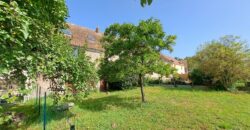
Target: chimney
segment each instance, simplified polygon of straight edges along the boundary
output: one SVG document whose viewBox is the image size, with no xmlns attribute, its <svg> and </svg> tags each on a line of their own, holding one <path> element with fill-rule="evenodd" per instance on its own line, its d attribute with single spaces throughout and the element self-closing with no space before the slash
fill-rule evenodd
<svg viewBox="0 0 250 130">
<path fill-rule="evenodd" d="M 95 32 L 98 33 L 99 33 L 99 27 L 96 27 L 96 28 Z"/>
</svg>

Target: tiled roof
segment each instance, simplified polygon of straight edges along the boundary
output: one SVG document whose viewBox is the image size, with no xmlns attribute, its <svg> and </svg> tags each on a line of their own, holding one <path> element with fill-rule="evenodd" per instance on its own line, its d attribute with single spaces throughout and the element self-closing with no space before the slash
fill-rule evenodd
<svg viewBox="0 0 250 130">
<path fill-rule="evenodd" d="M 72 24 L 68 23 L 69 30 L 71 33 L 71 37 L 70 35 L 71 41 L 71 45 L 76 46 L 83 46 L 87 44 L 87 48 L 89 49 L 93 49 L 101 51 L 103 51 L 102 45 L 101 45 L 100 41 L 103 35 L 103 34 L 92 30 L 87 28 Z"/>
<path fill-rule="evenodd" d="M 160 58 L 166 62 L 173 63 L 171 64 L 178 65 L 186 65 L 181 61 L 179 61 L 174 58 L 161 54 L 160 53 Z"/>
</svg>

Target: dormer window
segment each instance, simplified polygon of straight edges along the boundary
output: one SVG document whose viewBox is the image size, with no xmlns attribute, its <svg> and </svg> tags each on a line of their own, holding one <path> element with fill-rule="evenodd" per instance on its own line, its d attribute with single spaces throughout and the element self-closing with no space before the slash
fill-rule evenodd
<svg viewBox="0 0 250 130">
<path fill-rule="evenodd" d="M 87 40 L 91 42 L 95 42 L 96 40 L 95 36 L 94 36 L 90 34 L 87 35 Z"/>
<path fill-rule="evenodd" d="M 72 34 L 72 32 L 68 29 L 63 29 L 61 30 L 63 34 L 64 33 L 66 35 L 71 36 Z"/>
</svg>

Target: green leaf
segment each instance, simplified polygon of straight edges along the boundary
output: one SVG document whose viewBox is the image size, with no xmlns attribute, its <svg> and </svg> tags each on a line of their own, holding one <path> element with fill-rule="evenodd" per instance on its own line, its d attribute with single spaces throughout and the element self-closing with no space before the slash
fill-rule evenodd
<svg viewBox="0 0 250 130">
<path fill-rule="evenodd" d="M 0 67 L 0 74 L 8 74 L 9 73 L 8 69 L 4 68 L 1 69 Z"/>
<path fill-rule="evenodd" d="M 27 58 L 28 61 L 30 61 L 34 58 L 33 57 L 29 55 Z"/>
<path fill-rule="evenodd" d="M 22 28 L 21 32 L 23 33 L 24 39 L 27 39 L 29 35 L 29 31 L 28 33 L 29 29 L 28 27 L 29 25 L 28 21 L 25 21 L 22 25 L 23 30 Z"/>
</svg>

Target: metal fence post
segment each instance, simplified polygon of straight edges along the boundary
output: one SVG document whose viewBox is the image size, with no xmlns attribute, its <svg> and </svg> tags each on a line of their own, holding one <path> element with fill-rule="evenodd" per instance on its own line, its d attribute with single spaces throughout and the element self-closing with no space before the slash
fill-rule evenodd
<svg viewBox="0 0 250 130">
<path fill-rule="evenodd" d="M 44 94 L 44 107 L 43 110 L 44 108 L 43 117 L 43 130 L 46 130 L 46 91 Z"/>
<path fill-rule="evenodd" d="M 41 87 L 39 86 L 38 99 L 38 107 L 39 117 L 40 115 L 41 101 L 40 102 L 41 98 L 41 96 L 40 98 L 41 94 Z"/>
</svg>

